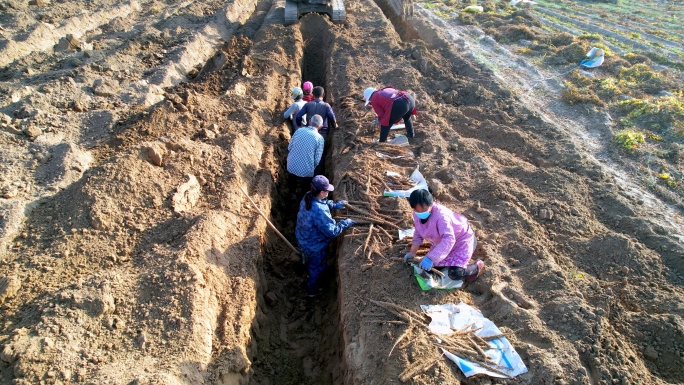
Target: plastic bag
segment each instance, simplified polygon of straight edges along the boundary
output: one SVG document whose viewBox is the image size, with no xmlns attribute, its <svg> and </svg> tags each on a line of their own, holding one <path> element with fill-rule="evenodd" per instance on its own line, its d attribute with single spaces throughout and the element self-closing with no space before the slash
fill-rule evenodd
<svg viewBox="0 0 684 385">
<path fill-rule="evenodd" d="M 410 263 L 413 267 L 415 276 L 421 289 L 425 291 L 432 289 L 437 289 L 448 290 L 461 288 L 463 284 L 463 280 L 452 280 L 447 273 L 448 268 L 443 269 L 444 276 L 442 277 L 436 274 L 424 270 L 419 267 L 418 264 Z"/>
</svg>

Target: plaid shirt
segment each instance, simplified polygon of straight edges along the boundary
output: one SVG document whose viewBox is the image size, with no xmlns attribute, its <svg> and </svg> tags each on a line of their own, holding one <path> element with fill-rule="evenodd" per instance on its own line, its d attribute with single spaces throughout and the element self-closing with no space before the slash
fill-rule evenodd
<svg viewBox="0 0 684 385">
<path fill-rule="evenodd" d="M 316 166 L 320 163 L 324 148 L 324 138 L 318 133 L 316 128 L 308 126 L 297 129 L 291 139 L 288 148 L 289 152 L 287 160 L 287 168 L 288 172 L 300 177 L 313 177 Z"/>
</svg>

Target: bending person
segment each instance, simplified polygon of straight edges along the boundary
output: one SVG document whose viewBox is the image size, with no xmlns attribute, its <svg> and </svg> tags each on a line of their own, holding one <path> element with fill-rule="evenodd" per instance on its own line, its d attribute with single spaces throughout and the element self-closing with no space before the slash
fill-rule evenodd
<svg viewBox="0 0 684 385">
<path fill-rule="evenodd" d="M 327 264 L 327 249 L 331 240 L 341 234 L 343 230 L 355 224 L 351 219 L 344 219 L 338 222 L 331 217 L 330 209 L 342 209 L 347 202 L 343 201 L 335 203 L 327 199 L 328 193 L 335 189 L 324 175 L 318 175 L 313 178 L 311 184 L 311 191 L 307 192 L 300 203 L 295 234 L 300 247 L 307 259 L 307 265 L 309 277 L 307 285 L 307 292 L 310 297 L 314 297 L 324 292 L 319 284 L 319 280 Z"/>
<path fill-rule="evenodd" d="M 390 87 L 386 87 L 379 90 L 371 87 L 365 90 L 363 96 L 366 106 L 370 104 L 377 115 L 380 126 L 380 142 L 386 142 L 392 125 L 397 123 L 403 118 L 406 130 L 406 135 L 409 139 L 414 137 L 414 132 L 412 120 L 412 115 L 416 115 L 416 102 L 414 97 L 405 91 L 400 91 Z"/>
<path fill-rule="evenodd" d="M 432 267 L 439 268 L 447 268 L 443 270 L 453 280 L 460 280 L 473 281 L 479 277 L 484 270 L 484 264 L 481 260 L 468 264 L 477 244 L 475 235 L 467 220 L 463 215 L 456 213 L 441 205 L 433 203 L 432 195 L 426 190 L 420 189 L 412 192 L 409 198 L 409 202 L 414 211 L 413 216 L 415 228 L 412 244 L 410 250 L 404 257 L 405 262 L 414 257 L 424 239 L 428 239 L 433 245 L 427 254 L 421 261 L 419 267 L 429 271 Z"/>
</svg>

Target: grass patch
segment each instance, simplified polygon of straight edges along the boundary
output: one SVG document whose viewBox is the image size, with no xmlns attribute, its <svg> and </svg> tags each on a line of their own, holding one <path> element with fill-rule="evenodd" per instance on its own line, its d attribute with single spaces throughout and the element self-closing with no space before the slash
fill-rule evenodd
<svg viewBox="0 0 684 385">
<path fill-rule="evenodd" d="M 585 58 L 586 54 L 591 47 L 589 45 L 587 41 L 576 41 L 569 45 L 560 48 L 547 57 L 547 63 L 549 64 L 556 65 L 572 63 L 578 63 Z"/>
<path fill-rule="evenodd" d="M 567 46 L 571 44 L 575 41 L 575 36 L 567 32 L 562 32 L 551 36 L 549 40 L 550 44 L 556 47 L 560 47 Z"/>
<path fill-rule="evenodd" d="M 528 27 L 527 26 L 513 25 L 509 25 L 511 26 L 500 27 L 494 31 L 492 34 L 498 42 L 506 43 L 517 42 L 520 40 L 537 40 L 538 34 Z"/>
<path fill-rule="evenodd" d="M 562 100 L 571 105 L 582 104 L 593 104 L 599 106 L 604 106 L 605 104 L 590 88 L 586 87 L 576 87 L 573 83 L 566 81 L 565 83 L 566 87 L 562 93 L 561 98 Z"/>
<path fill-rule="evenodd" d="M 615 134 L 614 139 L 615 143 L 623 150 L 628 152 L 632 152 L 645 142 L 644 134 L 635 131 L 629 130 L 624 130 Z"/>
<path fill-rule="evenodd" d="M 671 130 L 678 135 L 684 135 L 684 102 L 676 96 L 660 97 L 654 100 L 638 99 L 633 99 L 620 102 L 619 106 L 628 112 L 628 118 L 635 122 L 640 122 L 643 126 L 660 133 L 665 133 Z"/>
</svg>

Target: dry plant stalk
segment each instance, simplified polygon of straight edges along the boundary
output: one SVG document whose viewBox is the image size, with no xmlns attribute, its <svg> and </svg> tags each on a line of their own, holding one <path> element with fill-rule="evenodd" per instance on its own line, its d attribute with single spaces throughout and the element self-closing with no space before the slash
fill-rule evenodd
<svg viewBox="0 0 684 385">
<path fill-rule="evenodd" d="M 390 351 L 388 355 L 388 359 L 390 357 L 393 351 L 400 341 L 408 336 L 413 328 L 413 324 L 409 321 L 409 325 L 404 332 L 398 338 L 395 342 Z"/>
<path fill-rule="evenodd" d="M 351 205 L 352 204 L 347 203 L 345 206 L 347 209 L 362 215 L 367 215 L 367 216 L 376 218 L 380 220 L 384 219 L 383 218 L 379 216 L 377 216 L 368 211 L 361 209 Z"/>
<path fill-rule="evenodd" d="M 385 320 L 377 319 L 373 319 L 371 320 L 366 320 L 363 322 L 370 323 L 374 323 L 391 324 L 395 324 L 404 325 L 408 324 L 404 321 L 396 320 Z"/>
<path fill-rule="evenodd" d="M 401 373 L 399 377 L 400 381 L 405 382 L 409 381 L 409 380 L 417 375 L 425 372 L 431 368 L 442 358 L 443 354 L 438 357 L 431 360 L 426 363 L 421 363 L 411 368 L 406 369 L 405 371 Z"/>
<path fill-rule="evenodd" d="M 364 253 L 367 250 L 369 242 L 373 233 L 373 230 L 374 224 L 371 224 L 369 228 L 368 235 L 366 239 L 364 244 L 363 249 Z"/>
<path fill-rule="evenodd" d="M 445 275 L 443 272 L 433 267 L 433 268 L 430 269 L 430 272 L 435 274 L 441 277 L 444 277 Z M 417 258 L 415 257 L 410 261 L 414 263 L 418 263 L 420 262 L 420 258 Z M 395 257 L 395 260 L 400 261 L 404 261 L 403 257 Z"/>
<path fill-rule="evenodd" d="M 389 226 L 396 229 L 400 229 L 399 226 L 380 218 L 370 216 L 370 215 L 366 217 L 357 215 L 350 215 L 347 217 L 353 219 L 356 223 L 357 219 L 366 223 L 372 223 L 370 222 L 380 225 L 384 225 Z"/>
<path fill-rule="evenodd" d="M 471 361 L 493 372 L 512 379 L 508 373 L 496 367 L 505 368 L 492 361 L 491 357 L 486 354 L 485 350 L 492 348 L 487 341 L 496 338 L 501 338 L 505 334 L 500 334 L 484 337 L 475 335 L 482 327 L 471 329 L 476 323 L 472 323 L 458 329 L 451 328 L 455 332 L 448 335 L 438 335 L 428 331 L 426 332 L 439 340 L 433 343 L 436 347 L 450 352 L 460 357 Z M 374 300 L 369 301 L 400 318 L 400 323 L 409 323 L 408 327 L 396 340 L 389 353 L 388 358 L 397 346 L 402 349 L 408 346 L 415 338 L 411 339 L 400 345 L 401 341 L 407 339 L 409 334 L 419 326 L 427 328 L 427 320 L 419 314 L 390 302 Z M 401 373 L 399 379 L 403 382 L 409 381 L 413 377 L 430 369 L 444 354 L 437 359 L 409 367 Z M 383 323 L 388 323 L 381 320 L 371 320 Z"/>
<path fill-rule="evenodd" d="M 418 320 L 423 320 L 424 318 L 419 314 L 411 310 L 402 307 L 393 303 L 384 301 L 373 300 L 371 299 L 370 301 L 375 304 L 390 312 L 391 313 L 396 314 L 403 318 L 404 318 L 404 314 L 414 318 Z"/>
</svg>

